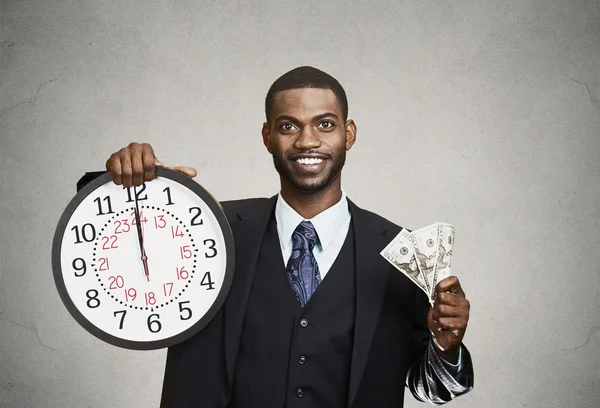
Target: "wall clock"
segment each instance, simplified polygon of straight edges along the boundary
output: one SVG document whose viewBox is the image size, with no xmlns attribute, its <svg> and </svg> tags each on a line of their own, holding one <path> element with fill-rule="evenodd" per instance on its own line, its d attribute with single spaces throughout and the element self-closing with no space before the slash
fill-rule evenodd
<svg viewBox="0 0 600 408">
<path fill-rule="evenodd" d="M 155 179 L 140 186 L 127 188 L 113 184 L 111 173 L 104 173 L 82 188 L 64 210 L 55 232 L 52 249 L 52 262 L 55 285 L 65 306 L 76 321 L 97 338 L 119 347 L 141 350 L 164 348 L 186 340 L 206 326 L 222 306 L 231 286 L 234 270 L 234 244 L 232 232 L 220 205 L 204 188 L 185 175 L 157 166 Z"/>
</svg>

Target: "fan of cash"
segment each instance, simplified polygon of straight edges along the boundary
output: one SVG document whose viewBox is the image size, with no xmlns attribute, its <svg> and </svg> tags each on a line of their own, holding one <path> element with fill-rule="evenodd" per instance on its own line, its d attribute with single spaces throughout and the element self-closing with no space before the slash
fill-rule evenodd
<svg viewBox="0 0 600 408">
<path fill-rule="evenodd" d="M 384 258 L 405 275 L 426 293 L 431 304 L 435 301 L 435 288 L 438 282 L 451 275 L 451 260 L 455 234 L 455 230 L 452 224 L 439 222 L 411 232 L 404 228 L 380 253 Z"/>
</svg>

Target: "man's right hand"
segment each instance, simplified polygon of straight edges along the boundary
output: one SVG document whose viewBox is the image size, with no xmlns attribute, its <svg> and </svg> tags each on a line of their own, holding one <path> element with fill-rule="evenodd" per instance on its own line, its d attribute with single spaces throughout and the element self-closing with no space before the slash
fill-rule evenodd
<svg viewBox="0 0 600 408">
<path fill-rule="evenodd" d="M 106 163 L 106 170 L 112 173 L 114 184 L 126 186 L 124 187 L 138 186 L 142 184 L 146 181 L 152 181 L 155 177 L 155 167 L 160 166 L 168 168 L 179 172 L 189 177 L 195 177 L 197 173 L 196 169 L 191 167 L 179 166 L 171 167 L 163 165 L 156 157 L 151 145 L 144 143 L 138 143 L 132 142 L 127 146 L 112 154 Z"/>
</svg>

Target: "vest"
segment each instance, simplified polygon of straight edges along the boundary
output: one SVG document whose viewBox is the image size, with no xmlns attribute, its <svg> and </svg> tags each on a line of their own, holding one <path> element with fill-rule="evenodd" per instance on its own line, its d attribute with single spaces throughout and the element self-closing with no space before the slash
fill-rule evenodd
<svg viewBox="0 0 600 408">
<path fill-rule="evenodd" d="M 267 227 L 260 250 L 246 313 L 229 408 L 285 407 L 289 408 L 312 407 L 346 408 L 348 401 L 349 378 L 354 332 L 355 310 L 355 274 L 354 235 L 352 222 L 347 236 L 338 256 L 326 276 L 303 309 L 296 298 L 289 284 L 281 252 L 274 215 Z"/>
</svg>

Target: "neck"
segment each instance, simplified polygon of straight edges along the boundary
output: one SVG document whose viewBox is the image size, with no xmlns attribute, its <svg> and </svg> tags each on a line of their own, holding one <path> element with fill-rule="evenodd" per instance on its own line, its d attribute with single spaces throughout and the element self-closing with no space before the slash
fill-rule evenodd
<svg viewBox="0 0 600 408">
<path fill-rule="evenodd" d="M 341 183 L 339 179 L 323 190 L 315 191 L 307 191 L 299 190 L 282 179 L 281 186 L 281 194 L 284 200 L 299 214 L 306 219 L 310 219 L 336 204 L 342 198 Z"/>
</svg>

